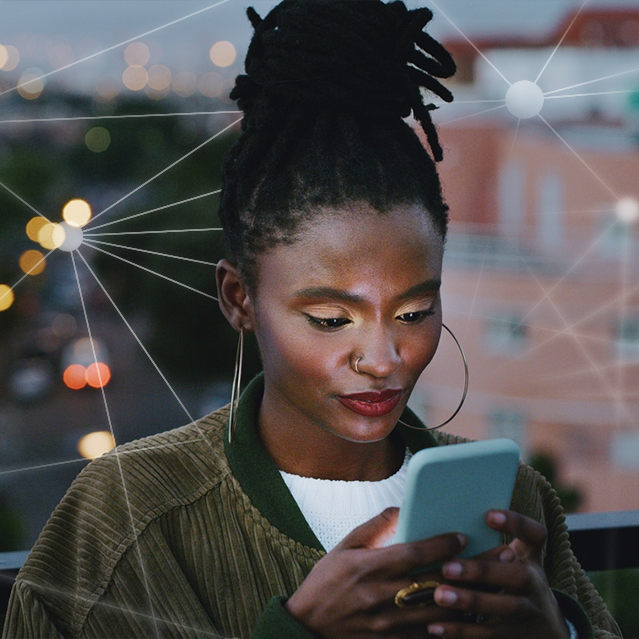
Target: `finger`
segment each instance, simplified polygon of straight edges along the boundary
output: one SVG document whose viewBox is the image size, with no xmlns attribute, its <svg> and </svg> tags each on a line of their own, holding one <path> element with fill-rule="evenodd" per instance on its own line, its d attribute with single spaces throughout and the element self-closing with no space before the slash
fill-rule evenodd
<svg viewBox="0 0 639 639">
<path fill-rule="evenodd" d="M 505 562 L 509 562 L 514 561 L 516 557 L 514 551 L 508 546 L 504 544 L 498 546 L 476 556 L 474 559 L 482 559 Z"/>
<path fill-rule="evenodd" d="M 496 586 L 513 591 L 524 592 L 529 588 L 533 578 L 530 565 L 524 562 L 501 562 L 481 560 L 454 560 L 443 564 L 442 573 L 445 578 L 454 582 L 462 582 L 468 584 L 476 584 Z"/>
<path fill-rule="evenodd" d="M 532 612 L 532 605 L 528 598 L 512 594 L 502 593 L 489 593 L 461 588 L 454 588 L 448 585 L 438 587 L 435 593 L 435 601 L 440 607 L 471 613 L 478 613 L 482 615 L 495 615 L 503 617 L 512 616 L 524 616 Z"/>
<path fill-rule="evenodd" d="M 442 637 L 452 639 L 492 639 L 505 636 L 502 634 L 495 634 L 497 629 L 484 624 L 451 622 L 438 622 L 428 625 L 427 630 L 430 636 Z M 508 639 L 512 639 L 512 634 L 507 634 Z"/>
<path fill-rule="evenodd" d="M 456 556 L 467 545 L 468 541 L 464 534 L 457 533 L 448 533 L 416 542 L 396 544 L 384 549 L 384 558 L 394 569 L 394 574 L 403 575 L 411 573 L 424 572 L 423 569 Z"/>
<path fill-rule="evenodd" d="M 381 548 L 395 534 L 399 512 L 399 508 L 391 507 L 386 509 L 376 516 L 356 528 L 347 535 L 336 547 L 341 549 L 366 548 Z"/>
<path fill-rule="evenodd" d="M 538 554 L 547 538 L 547 531 L 544 526 L 528 517 L 512 511 L 491 510 L 487 513 L 486 520 L 489 526 L 505 534 L 513 536 L 517 542 L 510 546 L 521 556 L 527 557 Z"/>
</svg>

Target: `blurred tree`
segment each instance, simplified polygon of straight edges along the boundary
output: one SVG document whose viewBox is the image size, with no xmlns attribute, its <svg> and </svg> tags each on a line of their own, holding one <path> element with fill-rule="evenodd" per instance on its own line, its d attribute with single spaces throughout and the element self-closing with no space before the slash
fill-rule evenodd
<svg viewBox="0 0 639 639">
<path fill-rule="evenodd" d="M 562 483 L 558 476 L 556 459 L 550 453 L 546 452 L 537 452 L 532 455 L 528 463 L 539 472 L 553 485 L 559 496 L 566 512 L 575 512 L 579 507 L 583 500 L 583 496 L 579 489 L 573 486 L 568 486 Z"/>
<path fill-rule="evenodd" d="M 639 569 L 626 569 L 622 570 L 605 571 L 589 573 L 591 580 L 604 599 L 613 616 L 619 624 L 625 639 L 639 638 L 639 606 L 637 602 L 639 590 Z"/>
</svg>

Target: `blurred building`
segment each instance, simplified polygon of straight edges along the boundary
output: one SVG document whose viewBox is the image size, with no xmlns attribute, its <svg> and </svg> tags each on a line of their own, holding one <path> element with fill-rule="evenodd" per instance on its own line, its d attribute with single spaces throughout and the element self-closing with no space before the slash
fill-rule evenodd
<svg viewBox="0 0 639 639">
<path fill-rule="evenodd" d="M 452 217 L 445 259 L 443 292 L 444 318 L 463 344 L 470 365 L 471 387 L 465 407 L 449 428 L 453 432 L 475 438 L 506 436 L 518 441 L 526 454 L 549 452 L 559 463 L 562 482 L 577 485 L 584 496 L 583 511 L 639 509 L 639 291 L 639 258 L 636 250 L 639 221 L 639 148 L 627 129 L 633 115 L 603 110 L 596 119 L 576 101 L 572 111 L 540 113 L 552 123 L 555 133 L 538 118 L 518 123 L 515 118 L 470 118 L 439 126 L 446 157 L 439 168 Z M 443 333 L 440 351 L 421 382 L 413 404 L 434 426 L 455 410 L 463 387 L 463 368 L 453 341 Z M 583 12 L 569 33 L 572 43 L 598 15 L 605 35 L 622 32 L 608 12 Z M 618 13 L 628 34 L 633 23 L 639 26 L 639 12 Z M 583 48 L 583 58 L 576 57 L 587 68 L 593 49 Z M 556 43 L 566 29 L 565 24 L 546 44 Z M 524 58 L 535 47 L 522 45 L 518 50 Z M 482 75 L 473 73 L 473 84 L 479 83 Z M 637 48 L 627 50 L 637 60 Z"/>
</svg>

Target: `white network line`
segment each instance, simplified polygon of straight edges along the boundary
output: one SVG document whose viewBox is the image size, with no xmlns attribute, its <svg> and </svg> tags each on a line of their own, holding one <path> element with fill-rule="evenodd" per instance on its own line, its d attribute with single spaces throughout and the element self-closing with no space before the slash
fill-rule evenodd
<svg viewBox="0 0 639 639">
<path fill-rule="evenodd" d="M 202 441 L 206 442 L 208 446 L 212 449 L 212 445 L 199 426 L 166 377 L 154 360 L 126 318 L 96 274 L 90 266 L 88 262 L 78 249 L 78 254 L 93 277 L 136 341 L 166 385 L 188 418 L 190 423 L 195 425 L 200 435 Z"/>
<path fill-rule="evenodd" d="M 162 234 L 175 233 L 205 232 L 218 231 L 222 231 L 222 227 L 212 227 L 208 228 L 180 229 L 151 230 L 149 231 L 137 231 L 115 232 L 93 233 L 85 233 L 83 238 L 89 238 L 109 236 L 132 235 Z"/>
<path fill-rule="evenodd" d="M 114 442 L 117 443 L 113 427 L 112 421 L 100 370 L 94 340 L 92 334 L 77 267 L 72 250 L 71 255 L 73 267 L 81 302 L 84 317 L 90 342 L 94 360 L 98 374 L 99 383 L 110 432 Z M 132 508 L 125 479 L 121 461 L 117 447 L 114 452 L 120 475 L 123 493 L 126 503 L 131 526 L 132 533 L 135 533 L 135 519 L 133 515 Z M 153 618 L 156 635 L 158 634 L 158 629 L 157 622 L 154 616 L 154 612 L 150 589 L 142 556 L 140 546 L 136 544 L 139 562 L 150 608 Z"/>
<path fill-rule="evenodd" d="M 580 7 L 573 17 L 573 18 L 568 26 L 543 67 L 534 82 L 536 84 L 537 84 L 541 76 L 559 48 L 561 44 L 567 35 L 575 21 L 580 14 L 586 4 L 588 0 L 583 0 L 583 1 Z"/>
<path fill-rule="evenodd" d="M 112 46 L 78 60 L 59 68 L 11 88 L 4 91 L 0 92 L 0 96 L 14 91 L 37 80 L 41 80 L 47 77 L 65 70 L 76 65 L 122 46 L 130 43 L 187 19 L 216 7 L 229 1 L 230 0 L 221 0 L 214 4 L 170 22 Z"/>
<path fill-rule="evenodd" d="M 540 113 L 537 115 L 548 127 L 575 156 L 604 187 L 614 198 L 618 202 L 619 198 L 617 195 L 603 180 L 586 162 L 572 147 L 550 124 Z"/>
<path fill-rule="evenodd" d="M 217 263 L 180 256 L 134 247 L 97 240 L 84 240 L 87 244 L 91 243 L 140 252 L 154 255 L 164 257 L 172 258 L 184 261 L 196 263 L 209 266 L 217 266 Z"/>
<path fill-rule="evenodd" d="M 48 222 L 50 222 L 46 216 L 36 209 L 30 204 L 26 201 L 20 196 L 2 182 L 0 182 L 0 187 L 4 188 L 8 192 L 35 213 L 46 220 Z"/>
<path fill-rule="evenodd" d="M 202 198 L 218 194 L 221 192 L 221 188 L 217 190 L 213 191 L 189 198 L 180 201 L 165 205 L 146 211 L 131 215 L 126 217 L 113 220 L 107 222 L 96 226 L 90 226 L 94 220 L 90 220 L 87 226 L 86 230 L 91 231 L 106 227 L 113 224 L 119 223 L 155 212 L 168 209 L 169 208 L 194 201 Z"/>
<path fill-rule="evenodd" d="M 95 220 L 108 211 L 125 200 L 129 197 L 172 168 L 184 160 L 204 146 L 237 124 L 243 118 L 238 118 L 228 125 L 190 151 L 180 158 L 172 163 L 121 198 L 109 206 L 104 209 L 93 218 Z"/>
<path fill-rule="evenodd" d="M 116 259 L 118 259 L 131 265 L 153 274 L 201 295 L 218 302 L 217 298 L 176 280 L 131 261 L 92 244 L 87 241 L 83 244 L 93 249 L 106 254 Z"/>
<path fill-rule="evenodd" d="M 203 115 L 234 114 L 242 113 L 236 110 L 234 111 L 189 112 L 161 113 L 139 114 L 110 115 L 92 116 L 80 116 L 66 117 L 42 118 L 0 120 L 0 125 L 4 124 L 39 123 L 52 122 L 77 121 L 110 120 L 137 118 L 164 117 Z"/>
</svg>

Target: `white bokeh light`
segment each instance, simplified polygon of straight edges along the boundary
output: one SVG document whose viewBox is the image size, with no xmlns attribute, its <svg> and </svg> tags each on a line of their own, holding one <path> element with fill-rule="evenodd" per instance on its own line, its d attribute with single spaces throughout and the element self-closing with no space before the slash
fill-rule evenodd
<svg viewBox="0 0 639 639">
<path fill-rule="evenodd" d="M 618 201 L 615 208 L 615 212 L 618 219 L 623 222 L 629 224 L 636 222 L 639 218 L 639 200 L 632 197 L 624 197 Z"/>
<path fill-rule="evenodd" d="M 544 96 L 542 91 L 538 85 L 531 81 L 523 80 L 511 85 L 506 94 L 506 104 L 507 108 L 511 114 L 520 119 L 527 119 L 539 114 L 544 102 Z"/>
<path fill-rule="evenodd" d="M 67 222 L 63 222 L 58 224 L 52 234 L 52 240 L 56 247 L 63 251 L 69 252 L 78 249 L 83 241 L 83 232 L 81 228 L 71 225 Z"/>
</svg>

